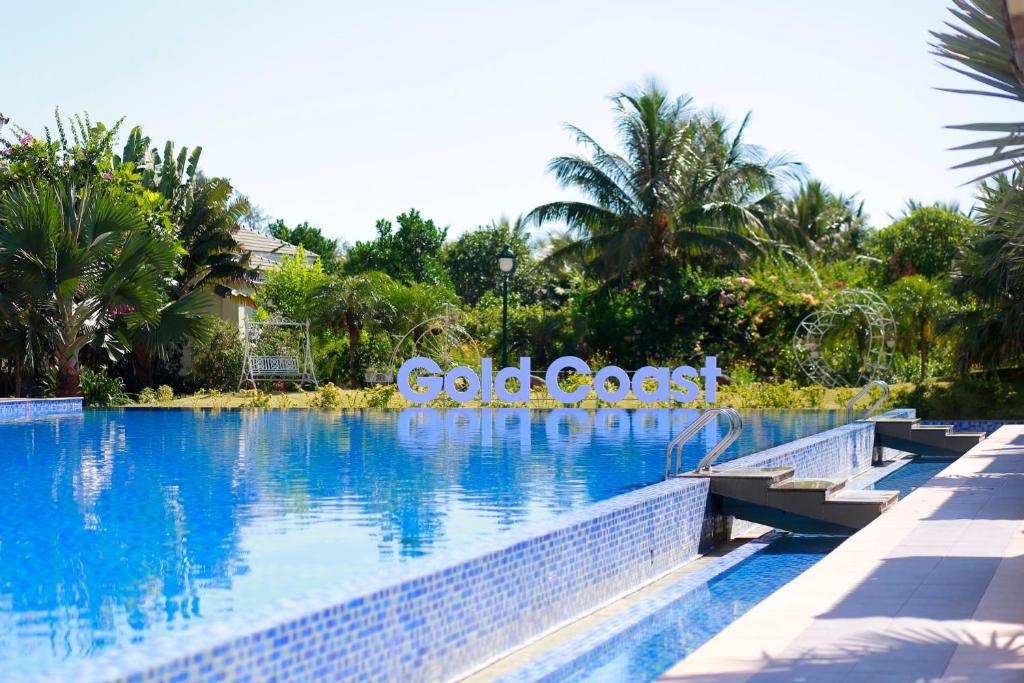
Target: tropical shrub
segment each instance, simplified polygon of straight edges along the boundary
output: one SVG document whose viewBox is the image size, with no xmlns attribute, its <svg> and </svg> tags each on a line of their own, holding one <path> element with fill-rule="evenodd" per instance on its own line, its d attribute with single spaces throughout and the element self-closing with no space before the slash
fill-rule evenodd
<svg viewBox="0 0 1024 683">
<path fill-rule="evenodd" d="M 376 385 L 364 391 L 368 407 L 375 408 L 385 408 L 389 406 L 392 398 L 397 392 L 397 386 L 392 384 L 387 384 L 383 385 Z"/>
<path fill-rule="evenodd" d="M 256 303 L 273 315 L 294 321 L 301 322 L 317 316 L 317 308 L 314 304 L 314 297 L 330 283 L 330 276 L 324 271 L 322 261 L 318 258 L 311 264 L 307 263 L 306 255 L 303 247 L 299 246 L 294 256 L 283 256 L 281 266 L 266 272 L 266 281 L 256 293 Z"/>
<path fill-rule="evenodd" d="M 314 407 L 322 410 L 335 409 L 341 406 L 343 398 L 343 391 L 332 383 L 322 384 L 310 400 L 310 404 Z"/>
<path fill-rule="evenodd" d="M 232 391 L 238 388 L 242 370 L 243 348 L 242 339 L 238 329 L 229 323 L 218 319 L 214 321 L 212 335 L 207 339 L 194 347 L 192 357 L 192 364 L 188 376 L 188 386 L 193 391 L 201 389 L 211 389 L 223 391 Z"/>
<path fill-rule="evenodd" d="M 83 405 L 90 407 L 115 407 L 130 404 L 132 400 L 124 393 L 124 384 L 121 378 L 108 375 L 104 370 L 92 370 L 88 368 L 81 368 L 81 386 L 83 401 Z"/>
<path fill-rule="evenodd" d="M 171 402 L 174 398 L 174 391 L 169 385 L 162 385 L 157 388 L 155 393 L 156 401 L 163 403 Z"/>
<path fill-rule="evenodd" d="M 256 389 L 251 389 L 240 392 L 245 399 L 241 406 L 247 408 L 268 408 L 271 404 L 271 395 Z"/>
<path fill-rule="evenodd" d="M 887 227 L 876 232 L 871 238 L 871 252 L 884 263 L 883 281 L 892 282 L 909 275 L 919 274 L 929 278 L 949 276 L 953 260 L 960 256 L 967 245 L 981 233 L 978 225 L 962 214 L 936 206 L 919 208 Z"/>
</svg>

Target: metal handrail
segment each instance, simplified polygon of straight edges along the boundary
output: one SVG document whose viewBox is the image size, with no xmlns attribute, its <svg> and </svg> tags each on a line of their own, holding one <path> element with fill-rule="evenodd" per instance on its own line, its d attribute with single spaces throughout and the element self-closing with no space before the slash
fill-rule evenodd
<svg viewBox="0 0 1024 683">
<path fill-rule="evenodd" d="M 871 381 L 861 388 L 853 398 L 846 404 L 846 417 L 848 423 L 854 421 L 855 411 L 855 406 L 870 390 L 874 386 L 878 386 L 882 391 L 882 396 L 873 403 L 863 415 L 864 418 L 868 417 L 890 396 L 890 389 L 888 384 L 881 380 L 875 380 Z"/>
<path fill-rule="evenodd" d="M 743 427 L 742 417 L 731 407 L 708 409 L 671 441 L 666 450 L 666 479 L 680 475 L 682 456 L 685 443 L 695 435 L 708 423 L 720 415 L 725 415 L 729 421 L 729 428 L 725 437 L 708 452 L 698 465 L 695 471 L 699 472 L 710 468 L 712 463 L 739 437 Z M 673 469 L 673 451 L 675 455 L 675 468 Z"/>
</svg>

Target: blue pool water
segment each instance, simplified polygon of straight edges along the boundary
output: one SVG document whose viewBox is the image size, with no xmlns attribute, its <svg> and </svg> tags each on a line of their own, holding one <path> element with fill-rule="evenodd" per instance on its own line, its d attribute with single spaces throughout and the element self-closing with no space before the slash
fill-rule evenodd
<svg viewBox="0 0 1024 683">
<path fill-rule="evenodd" d="M 697 414 L 692 411 L 641 410 L 588 413 L 580 411 L 368 411 L 343 415 L 301 411 L 97 411 L 0 425 L 2 474 L 0 487 L 0 671 L 37 672 L 58 662 L 235 614 L 308 591 L 380 575 L 413 558 L 442 551 L 526 522 L 536 522 L 663 479 L 666 442 Z M 743 436 L 725 457 L 749 453 L 838 425 L 835 412 L 792 411 L 748 413 Z M 685 451 L 689 468 L 722 434 L 712 426 Z"/>
<path fill-rule="evenodd" d="M 765 598 L 812 566 L 845 539 L 837 537 L 791 535 L 778 540 L 724 572 L 615 638 L 592 657 L 574 664 L 572 669 L 549 679 L 577 683 L 616 683 L 622 681 L 651 681 L 706 642 Z"/>
<path fill-rule="evenodd" d="M 916 454 L 911 461 L 875 483 L 872 487 L 877 490 L 899 490 L 901 499 L 923 483 L 935 476 L 959 457 L 940 451 L 923 450 Z"/>
</svg>

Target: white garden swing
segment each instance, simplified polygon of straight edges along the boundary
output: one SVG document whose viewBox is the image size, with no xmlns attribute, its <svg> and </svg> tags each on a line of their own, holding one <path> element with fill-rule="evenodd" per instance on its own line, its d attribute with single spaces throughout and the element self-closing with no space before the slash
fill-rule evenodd
<svg viewBox="0 0 1024 683">
<path fill-rule="evenodd" d="M 309 322 L 298 322 L 283 320 L 260 322 L 246 320 L 245 324 L 244 339 L 244 351 L 239 389 L 248 383 L 254 390 L 259 382 L 292 382 L 300 385 L 311 384 L 318 389 L 311 353 L 310 330 Z M 284 349 L 279 330 L 286 332 L 291 331 L 290 341 L 295 339 L 295 332 L 301 333 L 302 339 L 295 344 L 294 348 Z"/>
</svg>

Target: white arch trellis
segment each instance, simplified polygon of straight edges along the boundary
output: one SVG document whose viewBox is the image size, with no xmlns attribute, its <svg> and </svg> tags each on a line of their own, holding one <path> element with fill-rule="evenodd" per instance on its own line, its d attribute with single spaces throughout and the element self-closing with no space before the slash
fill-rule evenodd
<svg viewBox="0 0 1024 683">
<path fill-rule="evenodd" d="M 250 384 L 254 390 L 259 382 L 286 381 L 300 384 L 311 384 L 318 388 L 311 352 L 310 327 L 309 322 L 297 322 L 285 320 L 277 320 L 261 322 L 246 320 L 244 326 L 244 339 L 242 373 L 239 383 L 239 390 L 243 385 Z M 261 354 L 260 341 L 268 331 L 274 329 L 284 329 L 299 333 L 301 337 L 293 353 L 279 352 L 272 354 Z"/>
<path fill-rule="evenodd" d="M 852 382 L 858 386 L 875 379 L 887 379 L 892 360 L 896 339 L 895 322 L 890 308 L 880 296 L 869 290 L 852 289 L 841 291 L 801 321 L 794 333 L 792 346 L 798 365 L 812 382 L 832 387 Z M 864 333 L 864 347 L 862 351 L 859 374 L 856 378 L 845 376 L 827 357 L 824 346 L 826 336 L 846 325 L 853 320 Z"/>
<path fill-rule="evenodd" d="M 474 360 L 481 357 L 479 346 L 475 339 L 459 322 L 461 312 L 457 306 L 445 302 L 442 307 L 441 313 L 419 322 L 403 334 L 396 343 L 389 359 L 387 372 L 367 374 L 367 379 L 372 382 L 389 383 L 394 381 L 400 354 L 403 348 L 411 344 L 411 350 L 415 355 L 432 358 L 444 371 L 468 360 Z M 466 358 L 467 350 L 473 359 Z"/>
</svg>

